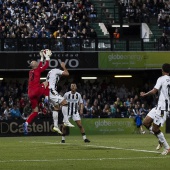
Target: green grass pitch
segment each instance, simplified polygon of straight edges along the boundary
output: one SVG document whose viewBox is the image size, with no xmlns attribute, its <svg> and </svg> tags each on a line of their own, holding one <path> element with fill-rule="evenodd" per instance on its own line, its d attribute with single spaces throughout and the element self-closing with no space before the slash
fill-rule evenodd
<svg viewBox="0 0 170 170">
<path fill-rule="evenodd" d="M 81 135 L 77 136 L 66 136 L 66 144 L 60 144 L 61 138 L 60 136 L 55 136 L 31 137 L 27 136 L 23 137 L 0 137 L 0 170 L 103 170 L 107 169 L 118 170 L 162 170 L 162 169 L 166 170 L 170 168 L 170 155 L 163 156 L 160 154 L 163 149 L 156 151 L 155 149 L 157 145 L 157 140 L 155 136 L 150 134 L 146 134 L 142 135 L 138 134 L 132 134 L 128 135 L 99 135 L 87 136 L 92 141 L 89 143 L 84 143 Z M 170 143 L 170 134 L 165 134 L 168 142 Z"/>
</svg>

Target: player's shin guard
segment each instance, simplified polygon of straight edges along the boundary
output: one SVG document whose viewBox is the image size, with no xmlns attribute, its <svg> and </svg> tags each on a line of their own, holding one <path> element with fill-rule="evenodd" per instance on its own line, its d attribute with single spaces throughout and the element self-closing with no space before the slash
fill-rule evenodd
<svg viewBox="0 0 170 170">
<path fill-rule="evenodd" d="M 38 112 L 35 112 L 31 113 L 26 121 L 28 124 L 32 123 L 33 119 L 38 116 Z"/>
<path fill-rule="evenodd" d="M 58 127 L 58 111 L 53 111 L 53 115 L 54 127 Z"/>
</svg>

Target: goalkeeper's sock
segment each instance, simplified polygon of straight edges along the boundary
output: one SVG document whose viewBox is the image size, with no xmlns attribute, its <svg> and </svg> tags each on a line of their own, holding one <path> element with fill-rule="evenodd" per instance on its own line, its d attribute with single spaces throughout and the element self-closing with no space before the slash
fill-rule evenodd
<svg viewBox="0 0 170 170">
<path fill-rule="evenodd" d="M 38 112 L 32 112 L 29 116 L 27 120 L 25 121 L 29 124 L 31 124 L 34 118 L 38 116 Z"/>
</svg>

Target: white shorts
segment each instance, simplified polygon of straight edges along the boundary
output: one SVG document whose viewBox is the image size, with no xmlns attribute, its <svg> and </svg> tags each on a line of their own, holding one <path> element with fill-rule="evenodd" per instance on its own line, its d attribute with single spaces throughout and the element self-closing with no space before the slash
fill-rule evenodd
<svg viewBox="0 0 170 170">
<path fill-rule="evenodd" d="M 68 119 L 72 118 L 73 121 L 77 121 L 81 120 L 79 113 L 77 111 L 77 113 L 72 115 L 68 115 Z"/>
<path fill-rule="evenodd" d="M 146 115 L 152 118 L 153 119 L 153 123 L 159 126 L 160 124 L 162 127 L 165 122 L 167 117 L 168 112 L 164 111 L 164 113 L 162 117 L 161 114 L 161 110 L 157 110 L 156 107 L 154 108 Z"/>
<path fill-rule="evenodd" d="M 49 100 L 50 102 L 53 106 L 60 105 L 60 103 L 64 100 L 64 96 L 63 98 L 62 96 L 58 94 L 59 95 L 53 95 L 50 91 Z"/>
</svg>

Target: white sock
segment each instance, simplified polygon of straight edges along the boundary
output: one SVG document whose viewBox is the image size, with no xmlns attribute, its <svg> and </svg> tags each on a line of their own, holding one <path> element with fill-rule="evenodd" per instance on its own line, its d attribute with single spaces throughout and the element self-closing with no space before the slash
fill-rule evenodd
<svg viewBox="0 0 170 170">
<path fill-rule="evenodd" d="M 63 122 L 68 122 L 68 106 L 62 106 L 62 111 L 64 118 L 63 117 Z"/>
<path fill-rule="evenodd" d="M 86 138 L 86 135 L 83 135 L 83 140 L 87 139 Z"/>
<path fill-rule="evenodd" d="M 65 140 L 65 136 L 62 136 L 62 140 Z"/>
<path fill-rule="evenodd" d="M 163 133 L 161 131 L 157 136 L 160 142 L 164 144 L 163 145 L 165 149 L 169 149 L 170 147 L 165 138 Z"/>
<path fill-rule="evenodd" d="M 58 111 L 53 111 L 53 115 L 54 127 L 58 127 Z"/>
</svg>

